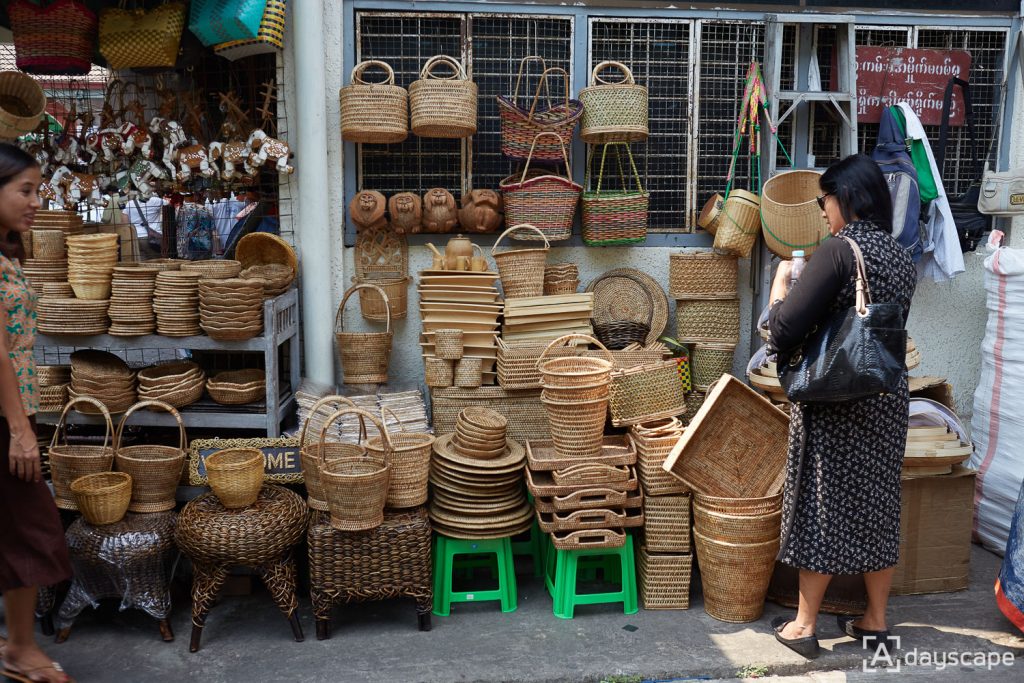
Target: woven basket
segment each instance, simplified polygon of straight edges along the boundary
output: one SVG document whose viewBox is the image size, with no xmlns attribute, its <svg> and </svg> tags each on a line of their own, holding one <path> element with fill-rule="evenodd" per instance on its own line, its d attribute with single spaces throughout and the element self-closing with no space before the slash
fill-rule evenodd
<svg viewBox="0 0 1024 683">
<path fill-rule="evenodd" d="M 64 407 L 56 424 L 48 452 L 51 475 L 57 507 L 66 510 L 74 510 L 78 509 L 70 488 L 72 482 L 85 475 L 110 471 L 114 460 L 114 449 L 108 443 L 114 430 L 108 409 L 100 402 L 88 397 L 80 397 L 71 400 Z M 83 403 L 91 405 L 103 415 L 107 426 L 102 446 L 84 445 L 70 445 L 66 443 L 66 414 L 75 406 Z M 63 435 L 64 443 L 59 445 L 58 440 Z"/>
<path fill-rule="evenodd" d="M 791 259 L 793 250 L 803 250 L 808 258 L 829 235 L 828 227 L 816 202 L 816 197 L 820 191 L 819 184 L 820 172 L 808 170 L 798 170 L 781 173 L 769 179 L 762 188 L 761 213 L 761 223 L 766 246 L 775 254 L 784 259 Z"/>
<path fill-rule="evenodd" d="M 341 531 L 362 531 L 375 528 L 383 522 L 383 515 L 389 489 L 393 446 L 389 435 L 381 421 L 365 410 L 344 407 L 329 417 L 321 434 L 320 482 L 329 507 L 331 527 Z M 381 439 L 380 457 L 363 457 L 343 456 L 328 458 L 323 447 L 327 426 L 343 415 L 358 415 L 374 424 Z"/>
<path fill-rule="evenodd" d="M 286 18 L 286 0 L 266 0 L 265 9 L 256 34 L 255 38 L 229 41 L 217 44 L 213 49 L 216 54 L 232 61 L 261 54 L 270 54 L 280 51 L 284 45 L 284 37 Z"/>
<path fill-rule="evenodd" d="M 698 493 L 694 495 L 694 505 L 698 505 L 704 509 L 710 511 L 733 515 L 748 516 L 757 516 L 775 512 L 781 509 L 783 495 L 782 492 L 768 496 L 752 498 L 735 498 L 712 496 Z"/>
<path fill-rule="evenodd" d="M 19 70 L 36 75 L 56 75 L 79 76 L 87 74 L 91 69 L 97 29 L 97 16 L 80 0 L 57 0 L 45 6 L 36 5 L 26 0 L 13 0 L 7 10 L 15 49 L 16 65 Z"/>
<path fill-rule="evenodd" d="M 482 383 L 482 359 L 478 358 L 463 357 L 455 363 L 455 367 L 453 379 L 454 386 L 465 388 L 479 387 Z"/>
<path fill-rule="evenodd" d="M 33 257 L 39 260 L 62 261 L 66 259 L 67 255 L 65 241 L 64 232 L 60 230 L 34 230 L 31 231 L 31 236 L 33 252 Z"/>
<path fill-rule="evenodd" d="M 716 234 L 724 204 L 724 197 L 716 193 L 705 203 L 696 221 L 697 225 L 705 230 L 713 236 Z"/>
<path fill-rule="evenodd" d="M 686 411 L 685 396 L 675 360 L 669 359 L 664 361 L 611 372 L 610 402 L 611 418 L 613 426 L 619 427 L 682 414 Z"/>
<path fill-rule="evenodd" d="M 180 270 L 184 272 L 192 272 L 200 274 L 202 279 L 224 279 L 235 278 L 239 276 L 242 267 L 239 261 L 227 259 L 205 259 L 207 260 L 191 261 L 181 264 Z"/>
<path fill-rule="evenodd" d="M 646 86 L 636 85 L 632 72 L 626 65 L 616 61 L 603 61 L 596 65 L 591 73 L 589 86 L 581 90 L 579 96 L 584 110 L 580 135 L 584 142 L 591 144 L 640 141 L 648 139 L 648 92 Z M 600 73 L 607 68 L 617 69 L 623 77 L 619 82 L 609 82 L 600 77 Z"/>
<path fill-rule="evenodd" d="M 619 142 L 604 144 L 596 191 L 585 191 L 582 196 L 582 238 L 588 246 L 609 246 L 639 243 L 646 240 L 650 192 L 645 192 L 634 159 L 627 143 Z M 607 151 L 610 145 L 625 146 L 629 161 L 635 189 L 628 189 L 621 158 L 616 148 L 622 190 L 602 190 Z M 590 166 L 588 162 L 586 186 L 590 186 Z"/>
<path fill-rule="evenodd" d="M 643 344 L 650 331 L 650 324 L 631 320 L 611 320 L 613 321 L 600 322 L 594 321 L 592 324 L 596 338 L 610 350 L 620 350 L 632 344 Z"/>
<path fill-rule="evenodd" d="M 379 436 L 368 439 L 366 445 L 368 453 L 389 463 L 391 470 L 386 502 L 387 508 L 407 508 L 419 506 L 427 502 L 428 496 L 428 480 L 433 446 L 435 439 L 434 435 L 422 433 L 408 433 L 404 431 L 390 434 L 391 448 L 389 457 L 383 439 Z"/>
<path fill-rule="evenodd" d="M 18 71 L 1 71 L 0 76 L 0 139 L 13 139 L 33 132 L 38 126 L 47 105 L 47 99 L 42 89 L 35 79 Z"/>
<path fill-rule="evenodd" d="M 87 522 L 93 525 L 104 525 L 116 523 L 122 519 L 128 509 L 132 493 L 132 479 L 129 474 L 121 472 L 102 472 L 82 476 L 74 480 L 70 485 L 70 489 L 78 508 Z"/>
<path fill-rule="evenodd" d="M 723 299 L 719 300 L 677 300 L 676 311 L 676 338 L 683 343 L 738 343 L 740 334 L 740 299 Z"/>
<path fill-rule="evenodd" d="M 584 388 L 610 382 L 610 375 L 615 363 L 608 349 L 599 341 L 587 335 L 577 334 L 570 334 L 558 338 L 549 343 L 537 359 L 537 368 L 540 373 L 542 386 L 546 388 L 563 389 Z M 572 356 L 548 357 L 555 349 L 568 342 L 577 340 L 598 346 L 604 353 L 604 357 Z"/>
<path fill-rule="evenodd" d="M 407 277 L 380 279 L 355 277 L 352 281 L 356 284 L 372 285 L 383 291 L 387 298 L 387 306 L 384 300 L 374 288 L 359 289 L 359 299 L 361 314 L 364 319 L 377 322 L 387 321 L 389 312 L 392 320 L 404 319 L 407 315 L 408 307 L 408 285 L 411 278 Z"/>
<path fill-rule="evenodd" d="M 692 361 L 692 373 L 693 385 L 700 390 L 704 391 L 720 379 L 723 374 L 730 374 L 733 366 L 736 344 L 711 344 L 702 343 L 694 345 Z"/>
<path fill-rule="evenodd" d="M 461 63 L 447 55 L 436 55 L 425 63 L 418 80 L 413 82 L 409 88 L 410 115 L 412 132 L 420 137 L 451 138 L 463 138 L 475 135 L 477 128 L 477 85 L 469 79 Z M 442 65 L 450 69 L 452 73 L 448 76 L 438 76 L 433 73 L 435 68 Z"/>
<path fill-rule="evenodd" d="M 670 255 L 669 274 L 669 285 L 670 295 L 675 299 L 733 299 L 738 297 L 738 261 L 735 256 L 714 252 L 704 251 L 675 253 Z"/>
<path fill-rule="evenodd" d="M 114 443 L 116 469 L 131 476 L 131 501 L 128 509 L 133 512 L 148 513 L 170 510 L 175 507 L 175 493 L 186 461 L 187 439 L 184 424 L 178 411 L 168 404 L 158 401 L 140 401 L 126 411 L 117 428 Z M 125 447 L 121 445 L 125 427 L 131 414 L 141 408 L 154 408 L 169 412 L 177 422 L 179 429 L 179 446 L 141 445 Z"/>
<path fill-rule="evenodd" d="M 217 451 L 207 456 L 204 461 L 209 484 L 213 492 L 225 508 L 243 508 L 253 504 L 257 499 L 263 483 L 265 465 L 262 451 L 257 448 L 232 448 Z"/>
<path fill-rule="evenodd" d="M 645 495 L 644 504 L 645 525 L 644 530 L 644 541 L 649 550 L 656 552 L 679 553 L 689 553 L 691 549 L 691 528 L 690 495 L 671 495 L 657 496 Z"/>
<path fill-rule="evenodd" d="M 521 61 L 514 91 L 511 97 L 497 96 L 501 129 L 501 154 L 511 159 L 522 160 L 527 158 L 538 135 L 546 132 L 555 133 L 563 145 L 571 145 L 574 128 L 584 112 L 582 102 L 570 98 L 570 86 L 568 73 L 563 69 L 555 67 L 550 69 L 546 68 L 543 58 L 538 56 L 526 56 Z M 542 71 L 537 87 L 528 109 L 518 105 L 518 95 L 525 65 L 532 61 L 540 61 Z M 561 158 L 560 145 L 552 141 L 536 145 L 532 156 L 538 160 L 556 161 Z M 548 73 L 562 74 L 565 96 L 564 102 L 553 102 L 550 93 Z M 540 96 L 542 87 L 546 95 L 546 105 L 540 106 Z"/>
<path fill-rule="evenodd" d="M 637 474 L 646 496 L 669 496 L 688 493 L 690 488 L 662 469 L 666 457 L 683 433 L 680 420 L 676 418 L 637 424 L 630 428 L 630 434 L 636 444 L 637 456 Z"/>
<path fill-rule="evenodd" d="M 708 537 L 732 543 L 760 543 L 778 539 L 780 534 L 781 516 L 781 509 L 756 515 L 736 515 L 707 509 L 695 502 L 693 509 L 693 522 L 695 530 Z"/>
<path fill-rule="evenodd" d="M 319 443 L 306 444 L 306 434 L 321 408 L 325 406 L 343 405 L 353 408 L 357 407 L 350 399 L 335 395 L 328 395 L 318 400 L 311 408 L 300 432 L 299 442 L 300 446 L 300 462 L 303 473 L 303 479 L 307 492 L 307 503 L 312 510 L 329 511 L 320 476 L 320 464 L 326 458 L 349 456 L 363 456 L 366 452 L 365 448 L 359 444 L 341 443 L 326 443 L 327 422 L 321 423 L 323 431 Z M 365 432 L 365 422 L 361 419 L 362 432 Z"/>
<path fill-rule="evenodd" d="M 434 347 L 437 358 L 449 361 L 458 360 L 463 356 L 463 330 L 456 328 L 443 328 L 435 330 L 434 341 Z"/>
<path fill-rule="evenodd" d="M 494 243 L 491 252 L 499 273 L 505 298 L 535 297 L 544 295 L 544 270 L 547 256 L 550 246 L 547 238 L 541 230 L 531 224 L 516 224 L 504 231 Z M 534 231 L 544 243 L 544 247 L 508 250 L 500 253 L 496 251 L 498 245 L 503 238 L 518 231 Z"/>
<path fill-rule="evenodd" d="M 696 389 L 686 394 L 686 412 L 679 418 L 687 423 L 694 418 L 706 399 L 706 391 Z"/>
<path fill-rule="evenodd" d="M 394 72 L 391 66 L 381 60 L 367 60 L 359 63 L 353 68 L 349 84 L 340 90 L 341 116 L 341 131 L 343 140 L 356 143 L 392 144 L 404 141 L 408 137 L 409 107 L 409 97 L 406 89 L 395 85 Z M 371 67 L 381 67 L 386 73 L 384 81 L 375 83 L 364 80 L 364 72 Z"/>
<path fill-rule="evenodd" d="M 424 358 L 425 370 L 425 382 L 428 387 L 435 388 L 442 388 L 452 386 L 454 379 L 454 370 L 452 361 L 433 357 Z"/>
<path fill-rule="evenodd" d="M 571 236 L 573 219 L 583 186 L 571 181 L 572 175 L 565 146 L 554 132 L 543 132 L 535 137 L 531 152 L 538 141 L 545 138 L 558 138 L 566 171 L 566 176 L 547 174 L 528 176 L 532 157 L 528 155 L 521 174 L 506 177 L 499 183 L 505 207 L 506 222 L 511 225 L 530 224 L 539 230 L 547 240 L 554 241 L 567 239 Z M 532 236 L 523 239 L 536 240 Z"/>
<path fill-rule="evenodd" d="M 62 410 L 68 398 L 68 393 L 69 383 L 59 384 L 39 387 L 39 412 L 46 413 L 58 412 Z"/>
<path fill-rule="evenodd" d="M 192 0 L 189 21 L 189 29 L 206 48 L 228 41 L 251 39 L 256 36 L 265 8 L 266 0 Z"/>
<path fill-rule="evenodd" d="M 99 28 L 99 52 L 107 61 L 112 70 L 157 67 L 171 68 L 176 64 L 181 36 L 186 23 L 186 5 L 182 2 L 166 2 L 148 11 L 143 9 L 104 8 L 100 13 Z"/>
<path fill-rule="evenodd" d="M 552 440 L 559 457 L 587 458 L 598 455 L 601 450 L 609 402 L 608 397 L 583 401 L 555 401 L 541 396 L 548 416 Z"/>
<path fill-rule="evenodd" d="M 637 570 L 638 595 L 645 610 L 666 609 L 689 609 L 689 596 L 693 559 L 692 555 L 670 554 L 655 553 L 645 546 L 641 546 L 638 553 Z"/>
<path fill-rule="evenodd" d="M 69 383 L 71 378 L 71 370 L 70 366 L 60 365 L 40 365 L 36 367 L 36 376 L 40 385 L 44 387 L 49 386 L 60 385 Z"/>
<path fill-rule="evenodd" d="M 255 369 L 250 370 L 230 371 L 220 373 L 213 378 L 207 380 L 206 389 L 210 396 L 215 402 L 225 405 L 240 405 L 258 401 L 266 396 L 266 375 L 263 370 Z"/>
<path fill-rule="evenodd" d="M 733 189 L 725 199 L 715 234 L 714 248 L 732 254 L 740 258 L 749 258 L 759 233 L 760 219 L 760 200 L 756 194 L 740 189 Z"/>
<path fill-rule="evenodd" d="M 337 311 L 335 319 L 335 338 L 344 377 L 344 384 L 354 384 L 386 383 L 388 379 L 388 369 L 393 339 L 388 298 L 382 289 L 370 284 L 360 284 L 349 288 L 345 293 Z M 386 316 L 386 330 L 382 332 L 345 332 L 343 328 L 343 313 L 345 305 L 353 292 L 367 288 L 376 291 L 384 301 Z"/>
<path fill-rule="evenodd" d="M 694 537 L 701 574 L 705 611 L 717 620 L 734 623 L 743 623 L 758 620 L 763 613 L 764 604 L 779 547 L 779 538 L 761 543 L 745 544 L 730 543 L 710 538 L 695 530 Z"/>
</svg>

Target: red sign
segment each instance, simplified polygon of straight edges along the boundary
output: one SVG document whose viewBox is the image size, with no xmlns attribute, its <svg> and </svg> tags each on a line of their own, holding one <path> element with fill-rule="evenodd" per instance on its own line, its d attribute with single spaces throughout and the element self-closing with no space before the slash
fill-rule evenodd
<svg viewBox="0 0 1024 683">
<path fill-rule="evenodd" d="M 857 46 L 856 50 L 857 68 L 858 122 L 879 123 L 883 107 L 906 101 L 925 125 L 941 125 L 944 93 L 949 80 L 955 77 L 968 81 L 972 55 L 968 52 L 905 48 Z M 951 107 L 950 125 L 959 126 L 964 124 L 964 109 L 961 89 L 955 87 Z"/>
</svg>

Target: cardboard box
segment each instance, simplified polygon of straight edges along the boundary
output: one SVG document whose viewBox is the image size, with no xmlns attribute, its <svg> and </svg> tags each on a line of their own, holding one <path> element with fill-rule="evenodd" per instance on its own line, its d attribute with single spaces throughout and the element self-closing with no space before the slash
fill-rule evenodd
<svg viewBox="0 0 1024 683">
<path fill-rule="evenodd" d="M 968 588 L 975 483 L 976 471 L 957 465 L 949 475 L 903 478 L 900 550 L 900 558 L 896 568 L 891 592 L 895 595 L 950 592 Z"/>
</svg>

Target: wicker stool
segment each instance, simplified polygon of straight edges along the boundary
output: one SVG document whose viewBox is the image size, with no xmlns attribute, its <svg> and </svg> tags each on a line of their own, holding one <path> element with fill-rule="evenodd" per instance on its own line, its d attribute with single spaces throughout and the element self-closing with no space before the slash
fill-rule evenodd
<svg viewBox="0 0 1024 683">
<path fill-rule="evenodd" d="M 379 526 L 366 532 L 342 532 L 330 527 L 328 513 L 314 512 L 309 524 L 307 535 L 309 554 L 311 600 L 317 628 L 317 639 L 324 640 L 331 636 L 331 611 L 335 604 L 384 599 L 402 596 L 415 598 L 420 631 L 430 630 L 433 593 L 431 574 L 431 525 L 424 507 L 406 511 L 385 511 L 384 522 Z"/>
<path fill-rule="evenodd" d="M 295 640 L 301 643 L 303 635 L 296 611 L 298 605 L 296 595 L 296 567 L 291 548 L 300 541 L 307 522 L 308 510 L 305 501 L 298 495 L 280 486 L 264 485 L 255 504 L 244 508 L 225 509 L 213 493 L 205 494 L 188 503 L 180 513 L 175 537 L 180 548 L 192 559 L 194 570 L 192 593 L 192 629 L 190 652 L 198 651 L 205 621 L 231 566 L 242 565 L 252 567 L 257 571 L 276 603 L 290 623 Z"/>
<path fill-rule="evenodd" d="M 35 611 L 35 616 L 39 621 L 42 634 L 46 636 L 54 636 L 55 630 L 53 615 L 55 607 L 56 597 L 56 586 L 41 586 L 38 589 Z"/>
<path fill-rule="evenodd" d="M 106 598 L 120 598 L 120 609 L 134 608 L 143 610 L 159 622 L 159 630 L 164 641 L 171 642 L 174 637 L 169 621 L 171 608 L 170 581 L 178 553 L 174 540 L 176 513 L 170 511 L 148 514 L 128 513 L 120 522 L 94 527 L 81 518 L 72 523 L 65 533 L 73 569 L 73 577 L 70 589 L 59 610 L 57 643 L 64 642 L 69 636 L 74 620 L 86 607 Z"/>
</svg>

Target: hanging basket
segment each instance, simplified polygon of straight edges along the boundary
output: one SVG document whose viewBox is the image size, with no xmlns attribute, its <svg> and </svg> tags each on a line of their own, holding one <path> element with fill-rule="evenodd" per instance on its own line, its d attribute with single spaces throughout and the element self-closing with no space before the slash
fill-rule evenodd
<svg viewBox="0 0 1024 683">
<path fill-rule="evenodd" d="M 382 288 L 369 284 L 360 284 L 347 289 L 337 311 L 334 325 L 336 342 L 345 384 L 363 384 L 386 383 L 388 378 L 388 367 L 391 353 L 393 336 L 390 326 L 391 320 L 388 298 Z M 343 314 L 345 305 L 352 294 L 364 288 L 372 289 L 384 300 L 386 330 L 382 332 L 344 332 Z"/>
<path fill-rule="evenodd" d="M 266 6 L 266 0 L 192 0 L 189 22 L 189 29 L 200 41 L 204 46 L 209 47 L 221 43 L 256 38 Z"/>
<path fill-rule="evenodd" d="M 32 77 L 17 71 L 1 71 L 0 76 L 0 139 L 14 139 L 32 132 L 38 127 L 47 105 L 47 99 L 39 83 Z"/>
<path fill-rule="evenodd" d="M 8 10 L 15 50 L 16 65 L 19 70 L 36 75 L 54 75 L 83 76 L 91 70 L 98 23 L 97 16 L 80 0 L 57 0 L 43 6 L 24 0 L 15 0 L 8 5 Z"/>
<path fill-rule="evenodd" d="M 582 238 L 586 245 L 593 246 L 609 246 L 640 243 L 646 240 L 648 221 L 649 192 L 645 192 L 628 143 L 608 143 L 603 147 L 596 191 L 585 191 L 582 196 Z M 622 189 L 602 192 L 607 151 L 610 145 L 625 146 L 636 187 L 628 190 L 619 149 L 616 150 Z M 588 162 L 586 186 L 590 186 L 590 166 Z"/>
<path fill-rule="evenodd" d="M 255 38 L 230 41 L 218 44 L 214 48 L 214 53 L 232 61 L 261 54 L 273 54 L 283 49 L 286 17 L 286 0 L 266 0 L 266 7 Z"/>
<path fill-rule="evenodd" d="M 359 63 L 353 68 L 349 84 L 340 90 L 341 114 L 341 131 L 343 140 L 356 143 L 392 144 L 404 141 L 408 137 L 409 99 L 406 89 L 395 85 L 394 72 L 391 66 L 380 60 L 367 60 Z M 385 79 L 380 82 L 366 82 L 363 74 L 371 67 L 379 67 L 385 71 Z"/>
<path fill-rule="evenodd" d="M 149 400 L 136 403 L 125 412 L 118 426 L 114 442 L 116 470 L 128 473 L 132 479 L 130 511 L 143 513 L 160 512 L 173 509 L 176 505 L 175 494 L 186 459 L 187 439 L 184 424 L 178 411 L 168 404 L 160 401 Z M 127 419 L 138 409 L 156 407 L 168 413 L 176 420 L 179 430 L 179 443 L 177 447 L 171 446 L 151 445 L 121 446 Z"/>
<path fill-rule="evenodd" d="M 526 160 L 538 134 L 548 132 L 556 134 L 563 145 L 571 145 L 574 129 L 584 110 L 581 101 L 570 99 L 569 74 L 562 68 L 547 68 L 542 57 L 529 56 L 522 59 L 512 97 L 497 96 L 501 128 L 501 151 L 503 156 L 518 160 Z M 530 61 L 540 61 L 542 70 L 536 91 L 528 109 L 518 105 L 518 96 L 525 66 Z M 533 153 L 533 159 L 556 161 L 561 158 L 560 145 L 552 141 L 539 143 Z M 552 102 L 548 81 L 548 73 L 562 74 L 565 94 L 564 102 Z M 546 105 L 539 104 L 542 87 L 546 95 Z"/>
<path fill-rule="evenodd" d="M 328 418 L 321 432 L 321 448 L 320 479 L 330 512 L 330 525 L 340 531 L 362 531 L 375 528 L 383 522 L 383 515 L 388 493 L 391 471 L 390 461 L 393 456 L 393 447 L 390 436 L 381 421 L 365 410 L 344 407 Z M 357 415 L 370 422 L 377 428 L 381 440 L 380 451 L 381 457 L 344 455 L 327 459 L 324 445 L 327 429 L 334 421 L 345 415 Z"/>
<path fill-rule="evenodd" d="M 307 503 L 312 510 L 329 511 L 320 475 L 320 465 L 323 460 L 346 456 L 364 456 L 367 450 L 359 444 L 326 442 L 326 429 L 322 434 L 319 442 L 312 444 L 306 444 L 306 437 L 309 427 L 321 408 L 327 405 L 342 404 L 352 408 L 357 407 L 350 399 L 335 395 L 329 395 L 318 400 L 311 408 L 306 419 L 303 423 L 299 438 L 300 450 L 300 462 L 303 474 L 303 479 L 307 492 Z M 326 423 L 321 427 L 327 427 Z"/>
<path fill-rule="evenodd" d="M 420 79 L 410 84 L 409 95 L 412 132 L 420 137 L 449 138 L 465 138 L 477 133 L 477 85 L 469 79 L 461 63 L 445 55 L 438 55 L 428 60 L 421 71 Z M 439 66 L 445 66 L 451 70 L 451 76 L 436 76 L 433 71 Z"/>
<path fill-rule="evenodd" d="M 793 250 L 803 250 L 808 258 L 829 235 L 828 228 L 815 199 L 820 191 L 819 186 L 820 172 L 807 170 L 797 170 L 778 174 L 767 181 L 762 189 L 761 223 L 766 246 L 776 255 L 784 259 L 791 259 Z"/>
<path fill-rule="evenodd" d="M 505 299 L 542 296 L 544 292 L 544 272 L 546 257 L 550 247 L 548 240 L 542 231 L 530 224 L 516 224 L 504 231 L 494 243 L 491 254 L 497 266 Z M 500 253 L 496 251 L 499 242 L 508 235 L 520 231 L 534 231 L 544 243 L 544 247 L 508 250 Z"/>
<path fill-rule="evenodd" d="M 387 322 L 389 313 L 392 320 L 402 319 L 407 316 L 408 306 L 408 285 L 411 279 L 407 277 L 388 279 L 366 279 L 354 278 L 353 282 L 357 285 L 371 285 L 374 289 L 359 289 L 359 299 L 361 314 L 364 319 L 377 322 Z M 384 291 L 385 299 L 376 290 Z"/>
<path fill-rule="evenodd" d="M 528 155 L 522 174 L 507 177 L 500 182 L 505 208 L 507 225 L 529 224 L 537 228 L 546 240 L 555 241 L 568 239 L 571 235 L 573 219 L 582 189 L 580 185 L 571 180 L 572 175 L 565 147 L 558 139 L 566 170 L 565 176 L 547 174 L 528 176 L 532 155 Z M 537 134 L 534 140 L 534 146 L 540 140 L 546 138 L 559 138 L 553 131 Z M 539 237 L 523 237 L 523 239 L 539 240 Z"/>
<path fill-rule="evenodd" d="M 760 201 L 758 195 L 741 189 L 733 189 L 725 199 L 715 235 L 714 248 L 732 254 L 740 258 L 749 258 L 759 232 L 760 220 Z"/>
<path fill-rule="evenodd" d="M 716 193 L 705 203 L 696 221 L 697 225 L 713 236 L 716 234 L 722 211 L 724 204 L 724 199 L 721 195 Z"/>
<path fill-rule="evenodd" d="M 181 37 L 186 21 L 186 8 L 183 2 L 167 2 L 147 11 L 143 9 L 124 10 L 125 1 L 121 0 L 121 8 L 106 8 L 101 11 L 99 26 L 99 51 L 113 70 L 133 68 L 172 68 L 176 65 Z"/>
<path fill-rule="evenodd" d="M 580 137 L 588 144 L 641 141 L 648 139 L 648 89 L 644 86 L 635 84 L 632 72 L 626 65 L 616 61 L 603 61 L 595 66 L 591 74 L 589 87 L 582 89 L 579 96 L 583 106 L 583 113 Z M 599 74 L 606 68 L 617 69 L 623 77 L 620 81 L 610 82 L 601 78 Z"/>
<path fill-rule="evenodd" d="M 57 422 L 48 451 L 52 483 L 57 507 L 66 510 L 77 510 L 78 508 L 70 488 L 72 482 L 85 475 L 110 471 L 114 460 L 114 449 L 109 444 L 110 437 L 114 430 L 109 411 L 101 402 L 89 397 L 79 397 L 71 400 L 65 405 Z M 91 405 L 103 414 L 107 426 L 102 446 L 86 445 L 69 445 L 66 441 L 66 416 L 73 407 L 83 403 Z M 58 442 L 63 436 L 63 443 Z"/>
</svg>

